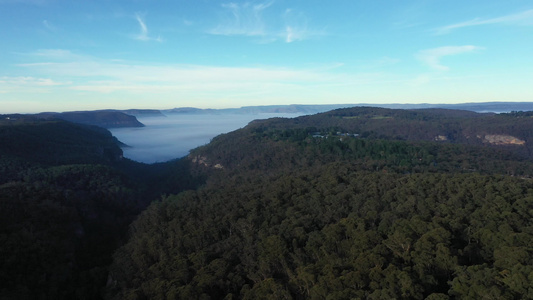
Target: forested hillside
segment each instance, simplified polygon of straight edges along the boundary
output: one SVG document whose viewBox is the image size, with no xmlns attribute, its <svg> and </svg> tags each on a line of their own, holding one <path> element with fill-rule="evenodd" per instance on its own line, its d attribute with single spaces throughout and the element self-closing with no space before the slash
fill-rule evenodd
<svg viewBox="0 0 533 300">
<path fill-rule="evenodd" d="M 148 113 L 157 114 L 152 111 L 134 110 L 124 111 L 124 112 L 113 110 L 99 110 L 97 111 L 80 111 L 56 113 L 41 113 L 36 115 L 36 117 L 51 119 L 59 119 L 75 123 L 89 125 L 93 125 L 105 128 L 130 127 L 142 127 L 145 125 L 138 121 L 134 115 L 138 113 L 141 114 L 144 112 Z"/>
<path fill-rule="evenodd" d="M 353 108 L 291 119 L 274 119 L 253 122 L 243 129 L 217 137 L 209 144 L 192 151 L 187 160 L 192 163 L 191 174 L 207 178 L 206 184 L 196 190 L 168 196 L 147 208 L 132 225 L 128 242 L 115 253 L 106 297 L 110 299 L 498 299 L 533 299 L 533 188 L 530 149 L 532 117 L 529 113 L 489 115 L 447 110 L 425 110 L 409 111 L 372 108 Z"/>
<path fill-rule="evenodd" d="M 149 203 L 160 198 L 161 193 L 176 193 L 188 188 L 193 188 L 196 183 L 192 177 L 187 175 L 185 162 L 174 162 L 148 166 L 124 159 L 118 142 L 107 130 L 97 127 L 80 125 L 58 120 L 44 120 L 33 117 L 19 117 L 0 120 L 0 299 L 100 299 L 108 277 L 108 267 L 115 249 L 122 244 L 129 224 Z"/>
<path fill-rule="evenodd" d="M 485 299 L 533 299 L 533 165 L 531 152 L 533 113 L 486 114 L 449 110 L 395 110 L 375 108 L 353 108 L 290 119 L 279 118 L 253 122 L 244 128 L 215 138 L 209 144 L 193 150 L 188 157 L 166 163 L 145 165 L 123 158 L 119 143 L 106 129 L 31 116 L 0 120 L 0 299 Z"/>
<path fill-rule="evenodd" d="M 407 175 L 360 172 L 343 164 L 328 164 L 312 170 L 289 173 L 276 178 L 232 178 L 222 185 L 169 197 L 150 206 L 133 225 L 131 238 L 127 245 L 117 252 L 111 275 L 116 299 L 196 299 L 200 298 L 287 299 L 394 299 L 444 299 L 448 297 L 506 299 L 531 298 L 533 228 L 531 223 L 533 199 L 533 190 L 530 182 L 501 176 L 430 174 Z"/>
</svg>

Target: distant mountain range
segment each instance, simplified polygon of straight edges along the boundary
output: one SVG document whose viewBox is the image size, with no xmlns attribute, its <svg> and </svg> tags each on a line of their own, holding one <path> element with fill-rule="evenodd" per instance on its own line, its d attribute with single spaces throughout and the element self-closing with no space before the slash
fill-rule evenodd
<svg viewBox="0 0 533 300">
<path fill-rule="evenodd" d="M 485 299 L 531 299 L 533 260 L 533 112 L 507 105 L 512 112 L 499 114 L 437 108 L 400 110 L 375 107 L 354 107 L 310 115 L 287 118 L 259 118 L 240 129 L 218 136 L 183 158 L 150 165 L 138 163 L 122 157 L 121 145 L 107 129 L 60 120 L 66 117 L 78 122 L 100 122 L 107 126 L 136 124 L 137 119 L 123 111 L 102 111 L 0 116 L 0 299 L 9 299 L 277 299 Z M 132 115 L 165 115 L 161 111 L 129 110 Z M 236 111 L 268 111 L 276 107 L 251 107 Z M 203 110 L 188 109 L 192 114 Z"/>
<path fill-rule="evenodd" d="M 98 111 L 86 111 L 64 112 L 60 113 L 54 112 L 45 112 L 37 114 L 16 114 L 0 115 L 0 119 L 4 120 L 8 120 L 12 122 L 23 121 L 29 121 L 33 120 L 37 121 L 42 120 L 62 120 L 85 125 L 92 125 L 105 128 L 132 127 L 143 127 L 144 125 L 135 118 L 135 113 L 138 113 L 138 110 L 119 111 L 109 110 L 100 110 Z"/>
<path fill-rule="evenodd" d="M 359 107 L 365 106 L 370 107 L 377 107 L 397 109 L 416 109 L 439 108 L 465 110 L 484 113 L 489 112 L 495 113 L 517 111 L 529 111 L 533 110 L 533 102 L 485 102 L 481 103 L 442 104 L 370 104 L 366 103 L 354 104 L 336 104 L 314 105 L 278 105 L 256 106 L 246 106 L 239 108 L 213 109 L 202 109 L 190 107 L 183 107 L 165 110 L 160 110 L 164 114 L 248 114 L 273 113 L 285 113 L 314 114 L 342 108 Z"/>
<path fill-rule="evenodd" d="M 297 104 L 285 105 L 247 106 L 236 108 L 212 109 L 203 109 L 191 107 L 182 107 L 162 110 L 148 109 L 106 110 L 62 112 L 45 112 L 37 114 L 17 114 L 3 115 L 3 119 L 9 118 L 13 119 L 22 118 L 26 119 L 30 118 L 45 119 L 60 119 L 76 123 L 88 125 L 93 125 L 105 128 L 132 127 L 143 127 L 144 125 L 136 117 L 165 117 L 166 115 L 217 114 L 291 114 L 311 115 L 338 109 L 354 107 L 378 107 L 396 109 L 418 109 L 439 108 L 470 111 L 482 113 L 497 113 L 517 111 L 533 111 L 533 102 L 484 102 L 482 103 L 440 104 L 370 104 L 366 103 L 356 104 L 301 105 Z"/>
<path fill-rule="evenodd" d="M 144 125 L 136 119 L 136 118 L 133 114 L 129 114 L 125 112 L 106 110 L 100 111 L 84 111 L 74 112 L 52 113 L 41 113 L 36 116 L 47 118 L 55 118 L 77 123 L 88 125 L 94 125 L 105 128 L 128 127 L 143 127 Z"/>
</svg>

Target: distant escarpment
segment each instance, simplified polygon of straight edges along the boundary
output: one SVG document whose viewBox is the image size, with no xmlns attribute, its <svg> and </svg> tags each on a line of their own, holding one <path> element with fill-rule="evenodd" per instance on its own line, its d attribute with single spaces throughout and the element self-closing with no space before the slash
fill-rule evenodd
<svg viewBox="0 0 533 300">
<path fill-rule="evenodd" d="M 29 162 L 51 165 L 78 163 L 95 163 L 114 162 L 122 159 L 121 143 L 106 130 L 102 128 L 73 123 L 61 120 L 48 120 L 29 118 L 16 119 L 10 117 L 0 121 L 0 138 L 2 142 L 0 153 L 4 156 L 14 157 Z"/>
<path fill-rule="evenodd" d="M 130 109 L 126 110 L 120 110 L 120 112 L 137 117 L 165 117 L 165 116 L 161 111 L 153 109 Z"/>
<path fill-rule="evenodd" d="M 191 107 L 183 107 L 164 110 L 163 113 L 176 114 L 222 114 L 226 113 L 233 114 L 266 114 L 270 113 L 309 114 L 321 113 L 336 109 L 355 107 L 379 107 L 393 109 L 439 109 L 458 110 L 484 113 L 489 112 L 529 111 L 533 110 L 533 103 L 529 102 L 486 102 L 482 103 L 441 104 L 430 104 L 426 103 L 416 104 L 372 104 L 368 103 L 309 105 L 302 104 L 280 105 L 248 106 L 237 108 L 211 109 L 203 109 Z"/>
<path fill-rule="evenodd" d="M 165 113 L 170 114 L 286 114 L 314 114 L 340 108 L 350 107 L 355 105 L 338 104 L 328 105 L 297 105 L 294 104 L 290 105 L 278 105 L 256 106 L 246 106 L 238 108 L 210 109 L 203 109 L 191 107 L 183 107 L 164 110 Z"/>
<path fill-rule="evenodd" d="M 165 197 L 151 205 L 131 226 L 129 241 L 115 252 L 109 275 L 106 299 L 442 299 L 533 299 L 533 209 L 533 164 L 530 153 L 533 120 L 529 113 L 489 114 L 447 110 L 395 110 L 364 107 L 336 110 L 321 114 L 290 119 L 280 118 L 252 122 L 246 127 L 214 138 L 209 144 L 193 150 L 187 159 L 194 174 L 205 175 L 206 184 L 195 190 Z"/>
<path fill-rule="evenodd" d="M 494 173 L 531 176 L 533 169 L 524 166 L 524 162 L 533 158 L 531 151 L 533 138 L 533 119 L 526 113 L 487 114 L 464 111 L 440 109 L 400 110 L 369 107 L 354 108 L 333 110 L 325 113 L 294 118 L 276 118 L 252 121 L 246 128 L 215 137 L 210 144 L 191 151 L 189 159 L 199 169 L 215 171 L 215 166 L 223 166 L 226 171 L 247 169 L 258 170 L 287 169 L 317 165 L 338 160 L 339 156 L 359 165 L 363 169 L 369 171 L 385 170 L 399 172 L 448 172 L 452 171 Z"/>
<path fill-rule="evenodd" d="M 362 137 L 412 141 L 434 141 L 459 144 L 476 145 L 484 145 L 500 147 L 512 146 L 511 151 L 530 157 L 531 141 L 533 141 L 533 132 L 529 129 L 533 128 L 533 112 L 516 112 L 496 114 L 492 113 L 477 113 L 469 111 L 444 109 L 426 109 L 408 110 L 390 109 L 370 107 L 357 107 L 346 109 L 339 109 L 320 114 L 290 119 L 284 119 L 280 118 L 253 122 L 251 126 L 258 128 L 299 128 L 336 129 L 343 132 L 352 132 L 358 134 Z"/>
<path fill-rule="evenodd" d="M 50 119 L 51 118 L 61 119 L 75 123 L 90 125 L 93 125 L 105 128 L 134 127 L 142 127 L 145 125 L 139 122 L 135 116 L 123 112 L 110 110 L 100 110 L 98 111 L 82 111 L 58 113 L 50 112 L 37 114 L 38 117 Z"/>
</svg>

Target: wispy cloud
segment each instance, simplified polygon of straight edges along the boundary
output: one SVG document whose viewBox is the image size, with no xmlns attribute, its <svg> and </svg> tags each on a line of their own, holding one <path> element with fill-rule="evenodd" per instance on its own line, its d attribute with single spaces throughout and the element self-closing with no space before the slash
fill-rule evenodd
<svg viewBox="0 0 533 300">
<path fill-rule="evenodd" d="M 325 35 L 324 31 L 310 30 L 308 26 L 308 20 L 306 16 L 300 12 L 296 12 L 291 9 L 286 9 L 284 14 L 285 30 L 283 34 L 284 40 L 288 43 L 305 40 L 312 37 L 316 36 Z"/>
<path fill-rule="evenodd" d="M 28 53 L 26 55 L 32 56 L 40 58 L 54 59 L 58 59 L 62 60 L 67 59 L 74 59 L 78 57 L 80 57 L 79 56 L 72 53 L 71 51 L 62 49 L 40 49 L 34 52 Z"/>
<path fill-rule="evenodd" d="M 225 67 L 205 65 L 165 65 L 133 63 L 121 60 L 105 60 L 87 56 L 70 54 L 69 50 L 47 50 L 35 52 L 32 63 L 18 64 L 20 68 L 32 74 L 46 74 L 52 81 L 34 81 L 34 84 L 45 85 L 55 83 L 66 83 L 58 89 L 97 93 L 124 93 L 135 94 L 135 97 L 151 97 L 155 93 L 167 97 L 179 96 L 194 99 L 201 97 L 217 99 L 221 97 L 241 97 L 253 95 L 264 98 L 297 95 L 315 90 L 321 93 L 332 87 L 352 88 L 358 85 L 374 84 L 384 80 L 389 80 L 386 75 L 375 73 L 344 74 L 337 64 L 312 68 L 291 68 L 272 66 L 251 67 L 247 66 L 233 67 Z M 65 59 L 50 59 L 60 57 L 64 55 Z"/>
<path fill-rule="evenodd" d="M 53 80 L 49 78 L 37 78 L 28 76 L 24 76 L 14 77 L 2 76 L 4 77 L 0 77 L 0 85 L 23 86 L 55 86 L 69 84 L 68 82 L 58 82 Z"/>
<path fill-rule="evenodd" d="M 150 41 L 152 40 L 160 42 L 162 41 L 161 37 L 154 38 L 150 36 L 149 37 L 149 32 L 145 22 L 144 21 L 142 17 L 138 14 L 136 14 L 135 17 L 139 25 L 140 32 L 135 36 L 135 39 L 142 41 Z"/>
<path fill-rule="evenodd" d="M 414 56 L 418 59 L 427 65 L 431 68 L 436 70 L 443 71 L 449 70 L 449 67 L 442 65 L 440 61 L 443 57 L 448 56 L 460 54 L 474 51 L 483 49 L 485 48 L 469 45 L 463 46 L 448 46 L 442 47 L 423 50 L 420 51 Z"/>
<path fill-rule="evenodd" d="M 68 87 L 72 82 L 64 81 L 58 81 L 48 77 L 18 76 L 2 76 L 0 79 L 0 94 L 11 94 L 15 95 L 30 94 L 49 94 L 54 89 Z M 6 101 L 9 103 L 9 98 L 5 98 L 0 100 L 3 109 L 6 109 Z M 7 108 L 9 108 L 8 104 Z"/>
<path fill-rule="evenodd" d="M 387 68 L 397 64 L 401 62 L 401 59 L 385 56 L 376 59 L 361 61 L 359 66 L 358 67 L 358 68 L 366 70 L 379 69 Z"/>
<path fill-rule="evenodd" d="M 224 19 L 221 24 L 209 31 L 209 33 L 219 35 L 234 35 L 257 36 L 262 36 L 266 34 L 265 22 L 263 18 L 263 12 L 272 5 L 272 2 L 257 4 L 247 2 L 242 4 L 234 3 L 221 4 L 225 11 Z"/>
<path fill-rule="evenodd" d="M 47 20 L 43 20 L 43 22 L 42 22 L 45 28 L 51 31 L 55 31 L 56 29 L 57 28 L 53 25 Z"/>
<path fill-rule="evenodd" d="M 414 95 L 416 99 L 422 99 L 419 92 L 431 86 L 431 82 L 460 81 L 460 78 L 447 77 L 448 73 L 430 71 L 415 78 L 413 73 L 397 73 L 379 70 L 364 70 L 340 63 L 322 64 L 305 67 L 259 66 L 239 66 L 229 67 L 210 65 L 163 64 L 113 59 L 104 59 L 59 49 L 37 51 L 23 55 L 27 63 L 17 64 L 15 72 L 24 76 L 0 77 L 1 107 L 10 107 L 4 103 L 28 99 L 40 99 L 38 106 L 27 106 L 40 110 L 65 110 L 67 103 L 72 107 L 97 109 L 111 105 L 117 108 L 136 106 L 158 108 L 165 108 L 177 106 L 195 106 L 206 107 L 234 105 L 259 105 L 269 103 L 322 103 L 326 100 L 341 103 L 350 103 L 375 100 L 396 102 Z M 418 53 L 420 60 L 438 70 L 447 69 L 438 60 L 446 56 L 469 52 L 480 48 L 473 46 L 457 46 L 423 50 Z M 382 92 L 384 87 L 388 90 L 396 90 L 406 92 L 401 99 L 402 92 L 392 94 Z M 386 57 L 382 59 L 384 64 L 395 64 L 397 60 Z"/>
<path fill-rule="evenodd" d="M 208 31 L 208 33 L 218 35 L 260 37 L 260 42 L 271 42 L 281 40 L 290 43 L 307 39 L 314 36 L 324 35 L 324 31 L 313 30 L 309 29 L 307 19 L 302 13 L 287 9 L 280 14 L 272 13 L 275 17 L 267 18 L 266 10 L 273 6 L 273 2 L 269 2 L 258 4 L 254 4 L 246 2 L 241 4 L 235 3 L 222 4 L 225 12 L 224 18 L 219 25 Z"/>
<path fill-rule="evenodd" d="M 440 35 L 447 34 L 456 29 L 467 27 L 495 24 L 518 25 L 533 25 L 533 10 L 527 10 L 522 12 L 493 18 L 477 18 L 463 22 L 453 24 L 437 28 L 434 31 L 434 33 Z"/>
</svg>

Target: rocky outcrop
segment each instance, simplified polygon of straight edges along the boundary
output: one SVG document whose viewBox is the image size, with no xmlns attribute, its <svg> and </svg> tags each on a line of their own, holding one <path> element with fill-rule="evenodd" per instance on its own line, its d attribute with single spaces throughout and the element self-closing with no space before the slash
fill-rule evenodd
<svg viewBox="0 0 533 300">
<path fill-rule="evenodd" d="M 189 160 L 190 159 L 192 163 L 197 163 L 195 164 L 202 165 L 208 167 L 209 165 L 205 156 L 201 156 L 197 155 L 199 156 L 189 156 Z"/>
<path fill-rule="evenodd" d="M 219 164 L 221 163 L 211 164 L 209 161 L 207 157 L 199 155 L 195 156 L 189 156 L 189 158 L 191 161 L 193 163 L 210 168 L 211 167 L 217 169 L 224 169 L 223 165 Z"/>
<path fill-rule="evenodd" d="M 526 142 L 525 141 L 513 136 L 509 135 L 488 134 L 483 137 L 483 141 L 484 143 L 488 143 L 494 145 L 515 145 L 524 146 Z"/>
</svg>

